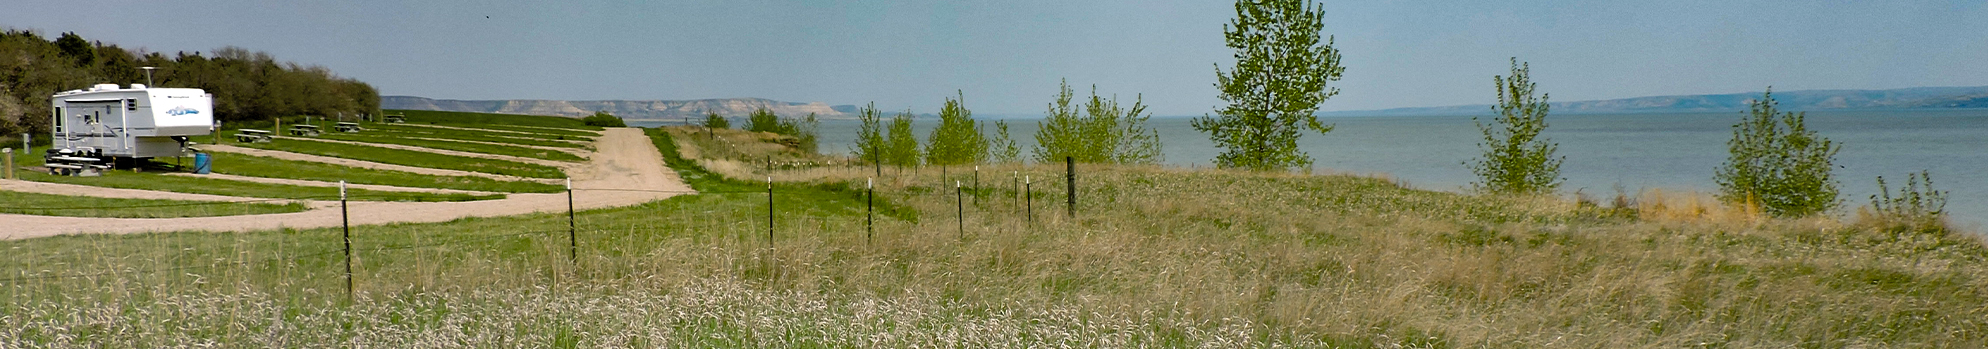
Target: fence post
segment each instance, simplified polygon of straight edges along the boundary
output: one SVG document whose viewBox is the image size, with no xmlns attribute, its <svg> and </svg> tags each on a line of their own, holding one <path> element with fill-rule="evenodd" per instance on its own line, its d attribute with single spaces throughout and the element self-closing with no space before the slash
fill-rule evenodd
<svg viewBox="0 0 1988 349">
<path fill-rule="evenodd" d="M 9 179 L 14 179 L 14 169 L 13 162 L 14 156 L 12 148 L 0 148 L 0 153 L 5 153 L 4 168 L 4 178 Z M 25 148 L 22 152 L 26 152 Z"/>
<path fill-rule="evenodd" d="M 1025 204 L 1025 211 L 1027 222 L 1031 224 L 1033 223 L 1032 207 L 1032 179 L 1028 176 L 1024 176 L 1024 188 L 1023 193 Z"/>
<path fill-rule="evenodd" d="M 1068 211 L 1068 217 L 1075 219 L 1077 199 L 1075 186 L 1076 177 L 1074 171 L 1074 158 L 1066 156 L 1067 199 Z"/>
<path fill-rule="evenodd" d="M 973 180 L 975 192 L 976 205 L 980 205 L 979 204 L 978 200 L 980 196 L 980 166 L 976 165 L 974 168 Z"/>
<path fill-rule="evenodd" d="M 771 177 L 767 176 L 767 191 L 768 207 L 767 211 L 768 215 L 767 225 L 768 229 L 768 243 L 769 249 L 773 248 L 774 230 L 774 198 L 773 183 Z"/>
<path fill-rule="evenodd" d="M 873 240 L 874 228 L 874 178 L 866 180 L 866 203 L 867 207 L 866 214 L 866 245 L 871 244 Z"/>
<path fill-rule="evenodd" d="M 568 195 L 569 213 L 569 259 L 577 266 L 577 244 L 576 223 L 574 201 L 574 194 L 571 178 L 566 178 L 566 191 Z"/>
<path fill-rule="evenodd" d="M 345 181 L 341 180 L 339 184 L 339 189 L 341 213 L 341 217 L 343 230 L 342 238 L 344 247 L 345 277 L 348 298 L 348 302 L 352 300 L 353 296 L 353 280 L 352 261 L 350 237 L 349 212 L 347 205 L 347 185 Z"/>
<path fill-rule="evenodd" d="M 963 187 L 959 181 L 956 181 L 955 185 L 956 191 L 956 217 L 958 221 L 958 231 L 960 240 L 964 241 L 964 234 L 963 197 Z"/>
</svg>

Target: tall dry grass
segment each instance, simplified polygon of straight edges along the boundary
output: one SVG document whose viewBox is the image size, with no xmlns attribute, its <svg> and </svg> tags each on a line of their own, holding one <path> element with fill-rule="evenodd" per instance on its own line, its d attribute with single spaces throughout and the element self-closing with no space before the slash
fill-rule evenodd
<svg viewBox="0 0 1988 349">
<path fill-rule="evenodd" d="M 1598 205 L 1549 197 L 1511 198 L 1412 190 L 1382 178 L 1143 167 L 1079 166 L 1077 217 L 1065 216 L 1061 166 L 986 166 L 977 188 L 953 189 L 953 182 L 971 183 L 971 171 L 889 170 L 877 182 L 881 208 L 874 236 L 866 235 L 861 186 L 876 170 L 797 155 L 773 166 L 713 167 L 722 176 L 753 181 L 777 178 L 775 234 L 768 244 L 762 193 L 707 193 L 634 207 L 581 212 L 578 264 L 565 261 L 564 214 L 547 214 L 361 229 L 358 299 L 345 305 L 337 256 L 308 255 L 336 245 L 336 231 L 84 237 L 9 242 L 3 262 L 32 269 L 71 270 L 201 263 L 224 267 L 197 275 L 114 276 L 28 288 L 12 284 L 0 327 L 21 346 L 68 342 L 77 346 L 167 343 L 324 343 L 391 346 L 601 346 L 1122 347 L 1126 346 L 1301 347 L 1976 347 L 1988 339 L 1987 257 L 1978 240 L 1968 235 L 1886 233 L 1824 219 L 1775 220 L 1718 205 L 1700 194 L 1645 192 Z M 710 161 L 765 156 L 746 150 L 712 150 L 679 134 L 680 153 Z M 1016 191 L 1021 176 L 1034 179 L 1034 191 Z"/>
</svg>

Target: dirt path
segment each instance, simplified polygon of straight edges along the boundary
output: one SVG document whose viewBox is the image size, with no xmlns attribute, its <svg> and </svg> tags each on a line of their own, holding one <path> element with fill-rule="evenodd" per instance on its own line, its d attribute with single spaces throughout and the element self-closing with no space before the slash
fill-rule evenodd
<svg viewBox="0 0 1988 349">
<path fill-rule="evenodd" d="M 613 128 L 597 140 L 597 155 L 584 166 L 568 172 L 577 190 L 573 204 L 580 209 L 633 205 L 693 192 L 676 174 L 665 167 L 658 151 L 639 128 Z M 203 231 L 251 231 L 284 228 L 318 228 L 339 226 L 341 217 L 336 209 L 316 209 L 304 212 L 262 215 L 157 219 L 60 217 L 0 214 L 0 238 L 13 239 L 80 233 L 127 233 L 194 230 Z M 396 202 L 352 202 L 349 207 L 353 225 L 364 225 L 409 222 L 442 222 L 464 217 L 485 217 L 563 211 L 568 203 L 566 193 L 552 194 L 509 194 L 508 199 L 466 202 L 424 203 Z M 644 191 L 614 191 L 610 189 L 631 189 Z"/>
<path fill-rule="evenodd" d="M 548 160 L 513 156 L 470 152 L 385 143 L 373 143 L 337 140 L 283 136 L 271 136 L 277 139 L 313 141 L 341 144 L 365 146 L 432 153 L 437 154 L 507 161 L 541 165 L 567 169 L 583 166 L 579 163 Z"/>
<path fill-rule="evenodd" d="M 287 160 L 315 162 L 362 168 L 397 171 L 438 176 L 470 176 L 509 181 L 531 181 L 547 183 L 563 183 L 564 180 L 528 178 L 467 171 L 425 168 L 323 156 L 289 152 L 239 147 L 227 145 L 203 145 L 202 150 L 268 157 Z"/>
</svg>

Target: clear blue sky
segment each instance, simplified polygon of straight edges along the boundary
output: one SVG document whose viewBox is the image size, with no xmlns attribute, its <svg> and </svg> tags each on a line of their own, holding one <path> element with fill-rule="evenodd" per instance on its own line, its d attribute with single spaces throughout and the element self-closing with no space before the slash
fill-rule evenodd
<svg viewBox="0 0 1988 349">
<path fill-rule="evenodd" d="M 1213 86 L 1215 65 L 1233 60 L 1221 41 L 1221 28 L 1234 14 L 1227 1 L 710 1 L 84 1 L 15 0 L 0 6 L 0 26 L 38 30 L 48 36 L 71 30 L 89 38 L 152 51 L 207 51 L 227 44 L 272 53 L 280 59 L 319 65 L 375 85 L 384 94 L 456 99 L 681 99 L 745 97 L 838 104 L 877 103 L 881 108 L 932 111 L 956 90 L 964 90 L 969 108 L 983 114 L 1040 114 L 1061 78 L 1128 99 L 1141 92 L 1158 115 L 1200 115 L 1220 104 Z M 1491 103 L 1491 76 L 1506 73 L 1507 56 L 1532 63 L 1534 80 L 1557 101 L 1756 91 L 1772 84 L 1778 90 L 1988 85 L 1988 1 L 1580 1 L 1325 1 L 1327 32 L 1336 36 L 1348 67 L 1340 95 L 1323 104 L 1326 111 Z"/>
</svg>

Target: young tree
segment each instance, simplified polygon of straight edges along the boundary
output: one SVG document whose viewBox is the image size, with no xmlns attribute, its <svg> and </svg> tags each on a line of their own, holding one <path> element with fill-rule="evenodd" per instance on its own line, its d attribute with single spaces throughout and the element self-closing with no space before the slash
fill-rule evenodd
<svg viewBox="0 0 1988 349">
<path fill-rule="evenodd" d="M 1339 90 L 1327 86 L 1328 82 L 1339 80 L 1343 73 L 1339 51 L 1334 48 L 1331 37 L 1320 38 L 1323 27 L 1323 5 L 1309 6 L 1302 0 L 1239 0 L 1235 5 L 1238 17 L 1224 27 L 1227 46 L 1235 50 L 1236 64 L 1230 73 L 1224 73 L 1217 66 L 1219 97 L 1229 105 L 1217 111 L 1218 116 L 1205 116 L 1192 119 L 1192 127 L 1209 133 L 1214 143 L 1226 149 L 1214 159 L 1218 167 L 1258 170 L 1279 170 L 1308 167 L 1312 162 L 1308 154 L 1297 149 L 1296 142 L 1304 128 L 1326 134 L 1334 128 L 1320 123 L 1314 113 L 1323 101 L 1337 94 Z"/>
<path fill-rule="evenodd" d="M 1014 163 L 1020 161 L 1020 149 L 1014 139 L 1010 136 L 1009 125 L 1003 120 L 995 120 L 996 135 L 990 143 L 988 151 L 990 159 L 999 163 Z"/>
<path fill-rule="evenodd" d="M 791 123 L 784 123 L 779 116 L 767 109 L 762 107 L 757 109 L 749 114 L 745 130 L 755 132 L 766 132 L 785 135 L 791 135 L 795 133 Z"/>
<path fill-rule="evenodd" d="M 1467 165 L 1480 179 L 1472 185 L 1481 190 L 1497 193 L 1516 194 L 1539 194 L 1550 193 L 1560 185 L 1559 168 L 1565 157 L 1554 157 L 1558 146 L 1539 136 L 1548 125 L 1546 118 L 1549 109 L 1548 94 L 1534 95 L 1537 85 L 1529 80 L 1529 64 L 1522 64 L 1512 58 L 1511 77 L 1494 76 L 1494 83 L 1498 91 L 1498 104 L 1491 107 L 1500 115 L 1493 121 L 1498 126 L 1477 122 L 1478 127 L 1484 135 L 1484 142 L 1479 144 L 1485 151 L 1478 163 Z"/>
<path fill-rule="evenodd" d="M 981 132 L 977 123 L 973 118 L 970 111 L 963 107 L 963 92 L 958 99 L 948 98 L 940 112 L 940 125 L 932 131 L 927 139 L 926 162 L 933 165 L 954 165 L 978 163 L 983 162 L 986 158 L 989 143 Z"/>
<path fill-rule="evenodd" d="M 920 155 L 919 142 L 913 132 L 913 121 L 914 115 L 908 111 L 894 115 L 887 129 L 887 145 L 884 150 L 884 158 L 887 164 L 897 165 L 900 169 L 906 166 L 917 166 L 920 162 Z"/>
<path fill-rule="evenodd" d="M 714 112 L 709 112 L 705 120 L 704 125 L 705 127 L 715 129 L 726 129 L 730 127 L 730 122 L 725 117 L 721 116 Z"/>
<path fill-rule="evenodd" d="M 864 160 L 877 164 L 884 163 L 884 151 L 887 145 L 883 133 L 883 126 L 880 111 L 875 108 L 874 101 L 858 111 L 858 118 L 861 123 L 855 143 L 851 153 Z M 876 175 L 881 176 L 880 167 Z"/>
<path fill-rule="evenodd" d="M 1039 162 L 1057 162 L 1068 156 L 1077 162 L 1092 163 L 1143 164 L 1161 162 L 1160 145 L 1156 131 L 1145 124 L 1151 116 L 1145 113 L 1142 98 L 1129 107 L 1121 107 L 1116 98 L 1105 99 L 1097 95 L 1094 85 L 1090 99 L 1080 107 L 1071 105 L 1074 94 L 1066 82 L 1061 85 L 1056 101 L 1050 104 L 1044 120 L 1038 123 L 1034 156 Z M 1082 109 L 1085 114 L 1079 115 L 1077 109 Z"/>
<path fill-rule="evenodd" d="M 1745 118 L 1734 126 L 1734 136 L 1729 142 L 1729 160 L 1716 172 L 1715 179 L 1721 186 L 1720 198 L 1727 202 L 1759 209 L 1774 217 L 1800 217 L 1821 213 L 1839 206 L 1839 189 L 1833 178 L 1833 158 L 1841 147 L 1805 128 L 1805 113 L 1788 112 L 1776 117 L 1778 103 L 1771 97 L 1771 87 L 1759 101 L 1753 102 Z"/>
</svg>

